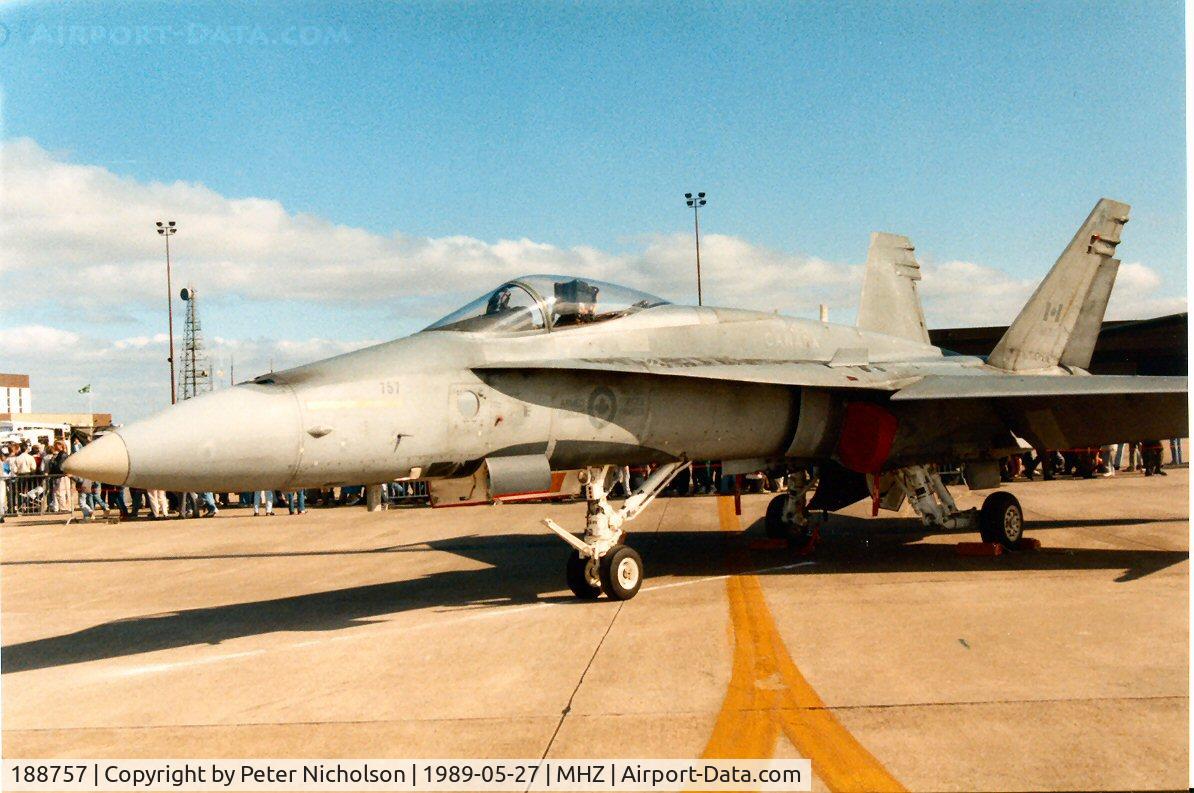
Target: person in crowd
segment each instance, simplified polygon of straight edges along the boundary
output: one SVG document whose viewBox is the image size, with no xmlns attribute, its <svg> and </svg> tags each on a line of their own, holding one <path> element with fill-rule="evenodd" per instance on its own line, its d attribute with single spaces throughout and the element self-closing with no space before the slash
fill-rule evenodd
<svg viewBox="0 0 1194 793">
<path fill-rule="evenodd" d="M 117 500 L 117 505 L 121 513 L 121 520 L 127 520 L 137 518 L 142 505 L 140 497 L 141 491 L 126 486 L 121 489 L 119 497 Z"/>
<path fill-rule="evenodd" d="M 213 491 L 206 491 L 201 494 L 202 502 L 206 510 L 202 517 L 208 518 L 216 516 L 219 511 Z"/>
<path fill-rule="evenodd" d="M 76 477 L 73 478 L 78 495 L 79 504 L 84 520 L 90 520 L 95 511 L 102 509 L 106 518 L 110 513 L 109 507 L 101 498 L 102 488 L 101 483 Z"/>
<path fill-rule="evenodd" d="M 71 486 L 68 478 L 63 475 L 62 464 L 67 459 L 66 445 L 64 441 L 55 441 L 49 454 L 45 460 L 45 471 L 51 478 L 48 483 L 51 493 L 51 512 L 70 512 L 74 510 L 71 500 Z"/>
<path fill-rule="evenodd" d="M 1060 451 L 1054 450 L 1045 450 L 1045 459 L 1042 465 L 1042 469 L 1043 473 L 1042 478 L 1047 481 L 1053 480 L 1059 472 L 1063 471 L 1066 463 L 1064 456 Z"/>
<path fill-rule="evenodd" d="M 1126 450 L 1127 454 L 1127 465 L 1119 469 L 1124 472 L 1130 472 L 1142 469 L 1141 452 L 1141 445 L 1139 441 L 1130 441 L 1132 442 L 1121 443 L 1121 450 Z"/>
<path fill-rule="evenodd" d="M 83 520 L 87 521 L 91 519 L 94 511 L 91 505 L 91 495 L 92 483 L 88 480 L 72 476 L 72 480 L 78 493 L 78 499 L 79 507 L 83 513 Z"/>
<path fill-rule="evenodd" d="M 694 491 L 698 494 L 711 494 L 715 492 L 715 486 L 714 481 L 715 477 L 714 464 L 710 461 L 706 461 L 694 465 Z"/>
<path fill-rule="evenodd" d="M 342 488 L 341 498 L 344 505 L 348 506 L 352 506 L 361 502 L 364 496 L 364 486 L 351 486 Z"/>
<path fill-rule="evenodd" d="M 1167 477 L 1167 473 L 1162 469 L 1163 449 L 1160 440 L 1146 440 L 1141 442 L 1141 453 L 1143 464 L 1143 471 L 1145 476 L 1150 476 L 1154 474 Z"/>
<path fill-rule="evenodd" d="M 8 483 L 12 476 L 13 476 L 9 459 L 8 446 L 0 447 L 0 523 L 5 522 L 5 517 L 8 511 Z"/>
<path fill-rule="evenodd" d="M 1169 439 L 1169 445 L 1171 456 L 1171 461 L 1173 465 L 1179 465 L 1183 464 L 1182 438 Z"/>
<path fill-rule="evenodd" d="M 149 506 L 151 519 L 157 520 L 169 517 L 169 503 L 165 490 L 150 489 L 145 491 Z"/>
<path fill-rule="evenodd" d="M 260 513 L 260 507 L 264 504 L 266 508 L 266 516 L 274 516 L 274 493 L 271 489 L 267 491 L 255 491 L 253 501 L 253 516 L 258 516 Z"/>
<path fill-rule="evenodd" d="M 1099 472 L 1102 477 L 1110 477 L 1114 475 L 1116 470 L 1113 460 L 1116 450 L 1115 444 L 1101 447 L 1100 456 L 1100 465 Z"/>
<path fill-rule="evenodd" d="M 614 480 L 610 488 L 611 496 L 617 490 L 624 499 L 630 495 L 630 475 L 628 466 L 614 466 Z"/>
<path fill-rule="evenodd" d="M 183 492 L 181 496 L 180 518 L 200 518 L 200 506 L 201 502 L 206 504 L 207 493 L 202 494 L 195 492 Z"/>
<path fill-rule="evenodd" d="M 1039 454 L 1034 454 L 1033 450 L 1027 450 L 1020 455 L 1022 472 L 1025 478 L 1031 482 L 1034 478 L 1036 469 L 1041 462 L 1041 458 Z"/>
<path fill-rule="evenodd" d="M 307 512 L 306 503 L 306 495 L 305 490 L 300 489 L 296 491 L 291 491 L 286 494 L 286 498 L 289 515 L 300 514 L 304 514 Z"/>
<path fill-rule="evenodd" d="M 110 509 L 104 497 L 102 483 L 98 482 L 91 482 L 91 505 L 94 510 L 102 509 L 106 518 L 110 515 Z"/>
<path fill-rule="evenodd" d="M 30 454 L 28 444 L 22 443 L 18 454 L 11 459 L 13 476 L 21 476 L 33 474 L 37 472 L 37 463 L 32 454 Z"/>
</svg>

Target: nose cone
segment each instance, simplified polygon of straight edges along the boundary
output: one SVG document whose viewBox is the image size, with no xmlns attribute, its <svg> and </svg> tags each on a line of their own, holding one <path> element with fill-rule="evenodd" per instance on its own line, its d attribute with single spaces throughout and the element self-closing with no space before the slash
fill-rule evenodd
<svg viewBox="0 0 1194 793">
<path fill-rule="evenodd" d="M 69 456 L 63 464 L 64 473 L 86 479 L 114 485 L 124 485 L 129 475 L 129 458 L 125 441 L 118 435 L 109 433 Z"/>
<path fill-rule="evenodd" d="M 127 449 L 127 486 L 175 491 L 244 491 L 266 489 L 284 489 L 295 474 L 300 453 L 298 399 L 289 387 L 279 384 L 266 385 L 244 384 L 184 401 L 156 415 L 117 430 Z"/>
</svg>

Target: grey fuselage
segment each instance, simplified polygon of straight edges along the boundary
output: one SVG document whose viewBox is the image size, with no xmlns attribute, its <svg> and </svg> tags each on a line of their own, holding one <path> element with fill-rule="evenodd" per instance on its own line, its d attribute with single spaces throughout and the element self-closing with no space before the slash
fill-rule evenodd
<svg viewBox="0 0 1194 793">
<path fill-rule="evenodd" d="M 864 357 L 858 375 L 885 378 L 931 374 L 985 374 L 981 358 L 946 355 L 937 347 L 845 326 L 742 310 L 661 305 L 613 320 L 552 331 L 506 334 L 429 331 L 270 375 L 188 401 L 116 431 L 127 446 L 128 472 L 123 485 L 170 490 L 224 490 L 289 489 L 377 483 L 405 477 L 437 478 L 465 475 L 487 457 L 543 453 L 555 471 L 604 464 L 641 464 L 669 460 L 822 459 L 833 456 L 843 392 L 818 385 L 815 375 L 797 384 L 576 369 L 569 363 L 586 359 L 658 359 L 681 371 L 687 359 L 695 363 L 810 364 L 809 371 L 830 370 L 843 351 Z M 890 460 L 988 456 L 1000 435 L 997 417 L 977 412 L 968 431 L 935 432 L 933 418 L 907 406 Z M 521 361 L 541 363 L 523 369 Z"/>
</svg>

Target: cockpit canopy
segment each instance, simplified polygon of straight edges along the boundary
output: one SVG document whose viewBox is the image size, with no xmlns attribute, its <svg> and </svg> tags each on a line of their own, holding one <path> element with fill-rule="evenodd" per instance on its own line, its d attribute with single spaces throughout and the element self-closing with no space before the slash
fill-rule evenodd
<svg viewBox="0 0 1194 793">
<path fill-rule="evenodd" d="M 512 333 L 551 330 L 587 325 L 629 315 L 640 310 L 669 303 L 661 298 L 629 288 L 596 280 L 554 275 L 531 275 L 509 281 L 429 326 L 425 330 L 469 332 Z"/>
</svg>

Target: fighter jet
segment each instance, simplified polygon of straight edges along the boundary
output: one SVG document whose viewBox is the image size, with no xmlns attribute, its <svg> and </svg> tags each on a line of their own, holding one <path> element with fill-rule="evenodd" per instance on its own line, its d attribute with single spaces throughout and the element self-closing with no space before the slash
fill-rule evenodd
<svg viewBox="0 0 1194 793">
<path fill-rule="evenodd" d="M 589 508 L 580 537 L 548 519 L 543 522 L 570 546 L 564 572 L 569 587 L 579 598 L 631 599 L 643 581 L 643 559 L 625 542 L 627 525 L 692 461 L 721 460 L 727 474 L 782 466 L 788 486 L 767 509 L 766 531 L 801 543 L 810 537 L 810 509 L 836 509 L 869 497 L 877 508 L 898 509 L 906 499 L 927 527 L 978 531 L 986 541 L 1014 547 L 1022 541 L 1025 517 L 1016 497 L 999 488 L 999 460 L 1031 446 L 1041 450 L 1083 448 L 1132 439 L 1188 436 L 1187 377 L 1093 376 L 1086 372 L 1120 262 L 1114 256 L 1130 208 L 1104 198 L 1096 206 L 989 356 L 956 355 L 931 345 L 917 291 L 919 266 L 906 236 L 872 234 L 856 327 L 737 309 L 677 305 L 650 294 L 584 277 L 533 275 L 508 281 L 412 336 L 276 373 L 187 401 L 106 435 L 69 458 L 63 468 L 71 474 L 112 484 L 177 491 L 287 490 L 425 479 L 436 508 L 565 493 L 582 494 Z M 979 510 L 960 510 L 939 474 L 942 465 L 960 466 L 969 489 L 992 490 Z M 619 466 L 655 466 L 639 487 L 619 503 L 609 490 Z"/>
</svg>

